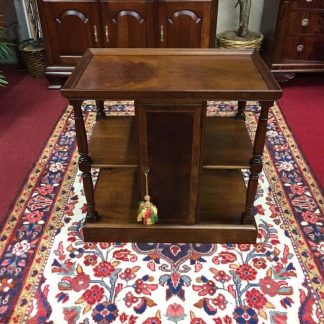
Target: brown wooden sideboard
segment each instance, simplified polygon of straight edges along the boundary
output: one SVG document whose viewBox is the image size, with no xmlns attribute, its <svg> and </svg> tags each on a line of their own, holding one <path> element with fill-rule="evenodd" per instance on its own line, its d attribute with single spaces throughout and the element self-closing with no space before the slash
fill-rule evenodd
<svg viewBox="0 0 324 324">
<path fill-rule="evenodd" d="M 86 241 L 173 242 L 255 243 L 257 230 L 254 218 L 254 201 L 258 184 L 258 176 L 262 169 L 262 155 L 265 142 L 268 112 L 274 101 L 281 96 L 282 91 L 258 53 L 248 50 L 190 49 L 90 49 L 85 54 L 61 91 L 74 108 L 78 146 L 80 155 L 79 167 L 83 174 L 83 181 L 88 210 L 83 232 Z M 246 129 L 244 120 L 233 117 L 206 117 L 207 100 L 260 100 L 261 110 L 253 146 Z M 136 222 L 138 202 L 143 199 L 145 192 L 144 171 L 149 168 L 149 194 L 159 210 L 159 222 L 150 226 Z M 103 100 L 111 99 L 135 100 L 135 116 L 106 116 L 103 110 Z M 83 100 L 92 99 L 97 101 L 97 120 L 91 138 L 88 142 L 81 109 Z M 249 181 L 246 189 L 241 169 L 250 169 Z M 95 186 L 91 174 L 92 167 L 100 170 Z"/>
<path fill-rule="evenodd" d="M 46 75 L 50 82 L 50 88 L 58 88 L 70 73 L 87 48 L 150 48 L 154 47 L 181 48 L 202 48 L 215 47 L 215 38 L 218 0 L 132 0 L 128 1 L 112 0 L 37 0 L 38 4 L 48 60 Z"/>
<path fill-rule="evenodd" d="M 288 79 L 293 77 L 295 72 L 324 72 L 324 0 L 265 0 L 264 5 L 263 19 L 261 26 L 261 31 L 264 35 L 264 39 L 261 53 L 271 70 L 283 80 Z"/>
</svg>

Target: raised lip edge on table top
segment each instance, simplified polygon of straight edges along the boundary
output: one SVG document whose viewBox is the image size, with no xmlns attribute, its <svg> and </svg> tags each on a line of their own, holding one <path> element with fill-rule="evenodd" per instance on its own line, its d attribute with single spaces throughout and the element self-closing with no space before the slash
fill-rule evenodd
<svg viewBox="0 0 324 324">
<path fill-rule="evenodd" d="M 97 99 L 111 99 L 115 98 L 120 99 L 145 99 L 147 96 L 126 96 L 122 91 L 114 90 L 116 91 L 79 89 L 75 88 L 88 64 L 94 55 L 104 56 L 105 55 L 121 56 L 150 55 L 162 56 L 175 55 L 195 55 L 199 52 L 199 55 L 221 55 L 228 54 L 250 56 L 268 88 L 267 90 L 252 90 L 248 91 L 244 90 L 206 90 L 204 91 L 190 90 L 185 91 L 207 96 L 206 100 L 219 99 L 228 99 L 215 96 L 208 97 L 208 94 L 218 92 L 220 96 L 230 93 L 257 93 L 278 94 L 270 98 L 262 98 L 256 99 L 254 95 L 250 98 L 257 100 L 275 100 L 280 98 L 282 94 L 282 90 L 258 52 L 254 50 L 246 49 L 235 50 L 229 49 L 207 48 L 189 49 L 181 48 L 177 49 L 169 48 L 165 49 L 155 48 L 129 48 L 120 50 L 119 48 L 88 48 L 61 90 L 62 94 L 69 99 L 86 99 L 90 98 Z M 150 91 L 155 94 L 171 93 L 174 95 L 177 93 L 183 93 L 183 91 L 171 91 Z M 123 92 L 141 93 L 143 90 L 129 90 Z M 246 100 L 246 97 L 238 98 L 231 97 L 232 100 Z M 97 96 L 98 93 L 102 96 Z M 179 95 L 179 98 L 184 96 Z M 92 94 L 96 94 L 94 97 Z"/>
</svg>

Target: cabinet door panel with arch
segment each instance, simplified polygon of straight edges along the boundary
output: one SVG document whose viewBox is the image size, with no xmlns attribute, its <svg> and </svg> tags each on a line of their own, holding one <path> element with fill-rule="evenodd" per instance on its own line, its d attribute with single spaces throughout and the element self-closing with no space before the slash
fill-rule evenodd
<svg viewBox="0 0 324 324">
<path fill-rule="evenodd" d="M 103 42 L 104 47 L 123 48 L 138 48 L 153 47 L 153 2 L 149 1 L 143 1 L 139 0 L 133 1 L 111 1 L 101 0 L 100 4 L 102 23 Z"/>
<path fill-rule="evenodd" d="M 158 26 L 156 26 L 156 32 L 157 38 L 156 47 L 181 48 L 206 48 L 215 46 L 215 41 L 217 6 L 214 1 L 197 1 L 193 2 L 187 1 L 170 2 L 166 1 L 157 2 L 158 22 Z"/>
<path fill-rule="evenodd" d="M 39 1 L 41 5 L 40 13 L 44 35 L 50 35 L 50 37 L 44 37 L 47 49 L 47 53 L 49 64 L 70 65 L 75 65 L 82 56 L 88 47 L 102 47 L 101 38 L 101 32 L 98 5 L 97 1 L 69 2 Z"/>
</svg>

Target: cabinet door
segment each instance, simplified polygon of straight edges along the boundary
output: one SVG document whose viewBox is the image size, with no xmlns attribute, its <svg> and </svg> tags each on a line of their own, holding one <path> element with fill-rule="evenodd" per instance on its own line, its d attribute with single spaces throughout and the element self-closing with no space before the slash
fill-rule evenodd
<svg viewBox="0 0 324 324">
<path fill-rule="evenodd" d="M 137 48 L 153 47 L 153 3 L 149 1 L 109 1 L 101 0 L 102 32 L 104 36 L 104 47 L 133 48 L 139 47 Z"/>
<path fill-rule="evenodd" d="M 212 13 L 211 2 L 194 2 L 181 1 L 177 2 L 158 2 L 158 30 L 156 30 L 156 34 L 158 37 L 156 47 L 183 48 L 188 48 L 211 47 L 212 45 L 210 41 L 210 30 L 214 35 L 215 31 L 211 31 L 211 19 Z"/>
<path fill-rule="evenodd" d="M 45 41 L 46 45 L 49 64 L 68 65 L 74 65 L 87 49 L 91 47 L 101 47 L 101 35 L 99 15 L 98 5 L 95 0 L 89 1 L 81 1 L 57 2 L 48 0 L 46 1 L 39 1 L 40 12 Z"/>
</svg>

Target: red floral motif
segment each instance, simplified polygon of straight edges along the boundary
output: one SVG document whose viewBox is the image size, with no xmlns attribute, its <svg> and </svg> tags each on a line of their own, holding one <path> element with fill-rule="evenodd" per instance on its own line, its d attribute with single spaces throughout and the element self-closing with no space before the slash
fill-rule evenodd
<svg viewBox="0 0 324 324">
<path fill-rule="evenodd" d="M 259 244 L 255 244 L 253 245 L 256 252 L 257 253 L 264 253 L 266 250 L 265 246 L 263 245 L 265 244 L 260 243 Z"/>
<path fill-rule="evenodd" d="M 221 282 L 226 282 L 230 280 L 231 278 L 231 276 L 226 274 L 226 272 L 222 270 L 218 271 L 216 270 L 214 277 L 215 280 Z"/>
<path fill-rule="evenodd" d="M 87 250 L 95 250 L 97 248 L 97 244 L 92 242 L 86 242 L 84 245 L 84 249 Z"/>
<path fill-rule="evenodd" d="M 265 269 L 267 267 L 266 260 L 263 258 L 255 258 L 251 261 L 253 261 L 253 264 L 255 268 L 260 269 Z"/>
<path fill-rule="evenodd" d="M 77 292 L 81 291 L 88 288 L 89 287 L 90 277 L 83 272 L 81 273 L 79 273 L 76 277 L 67 279 L 70 283 L 72 289 Z"/>
<path fill-rule="evenodd" d="M 238 247 L 241 251 L 249 251 L 251 249 L 251 245 L 247 244 L 239 244 Z"/>
<path fill-rule="evenodd" d="M 277 324 L 286 324 L 287 322 L 287 315 L 286 313 L 282 313 L 276 312 L 278 313 L 273 314 L 271 318 L 272 322 L 272 323 Z"/>
<path fill-rule="evenodd" d="M 97 277 L 109 277 L 115 270 L 115 268 L 110 262 L 104 261 L 102 262 L 101 262 L 93 269 L 94 271 L 94 275 Z"/>
<path fill-rule="evenodd" d="M 219 294 L 217 297 L 212 300 L 212 303 L 217 307 L 222 310 L 225 310 L 226 308 L 227 301 L 226 301 L 224 296 L 223 294 Z"/>
<path fill-rule="evenodd" d="M 134 273 L 133 273 L 131 268 L 127 268 L 120 274 L 120 278 L 123 280 L 130 280 L 135 278 L 136 277 Z"/>
<path fill-rule="evenodd" d="M 103 288 L 98 286 L 99 285 L 94 285 L 89 289 L 84 292 L 82 296 L 85 301 L 89 304 L 92 305 L 102 300 L 104 294 L 104 290 Z"/>
<path fill-rule="evenodd" d="M 125 261 L 136 261 L 137 258 L 127 249 L 121 249 L 119 250 L 118 250 L 113 253 L 113 257 L 118 260 Z"/>
<path fill-rule="evenodd" d="M 302 212 L 302 216 L 305 221 L 309 223 L 314 223 L 318 222 L 319 219 L 317 215 L 311 211 L 305 211 L 307 212 Z"/>
<path fill-rule="evenodd" d="M 184 308 L 180 304 L 174 303 L 168 306 L 166 311 L 166 315 L 168 319 L 176 323 L 181 320 L 186 316 L 184 313 Z"/>
<path fill-rule="evenodd" d="M 218 259 L 220 259 L 220 262 L 223 264 L 231 263 L 235 261 L 236 261 L 236 254 L 235 254 L 231 252 L 223 251 L 225 252 L 220 252 L 219 255 Z"/>
<path fill-rule="evenodd" d="M 128 307 L 132 307 L 131 306 L 139 301 L 139 298 L 135 296 L 130 292 L 128 292 L 124 298 L 125 305 Z"/>
<path fill-rule="evenodd" d="M 241 280 L 246 280 L 248 281 L 253 280 L 256 278 L 256 274 L 257 274 L 256 270 L 251 267 L 250 265 L 246 264 L 241 264 L 236 270 L 236 274 L 239 276 Z"/>
<path fill-rule="evenodd" d="M 97 262 L 97 256 L 95 255 L 90 254 L 85 256 L 84 264 L 87 266 L 94 266 Z"/>
<path fill-rule="evenodd" d="M 270 278 L 270 277 L 266 277 L 262 279 L 260 279 L 260 288 L 263 293 L 273 297 L 278 294 L 279 290 L 280 289 L 282 285 L 286 285 L 286 283 L 285 281 L 281 281 L 277 282 Z"/>
<path fill-rule="evenodd" d="M 101 249 L 105 249 L 109 248 L 112 244 L 113 243 L 104 242 L 100 242 L 99 245 Z"/>
<path fill-rule="evenodd" d="M 295 184 L 292 184 L 290 187 L 291 192 L 294 194 L 301 195 L 305 193 L 305 188 L 303 186 Z"/>
<path fill-rule="evenodd" d="M 149 290 L 156 290 L 158 286 L 159 285 L 153 284 L 147 284 L 141 279 L 137 279 L 135 283 L 135 292 L 140 294 L 141 293 L 145 294 L 146 295 L 151 295 L 151 291 Z"/>
<path fill-rule="evenodd" d="M 54 188 L 52 185 L 43 185 L 35 189 L 37 190 L 39 194 L 44 195 L 46 195 L 52 193 Z"/>
<path fill-rule="evenodd" d="M 44 213 L 38 210 L 35 210 L 34 212 L 26 214 L 26 217 L 28 221 L 29 222 L 33 224 L 34 223 L 36 223 L 40 221 L 44 215 Z"/>
<path fill-rule="evenodd" d="M 77 315 L 78 317 L 78 312 L 76 308 L 72 307 L 74 308 L 64 308 L 63 310 L 64 318 L 68 323 L 69 324 L 75 323 L 76 319 Z"/>
<path fill-rule="evenodd" d="M 214 282 L 209 280 L 205 284 L 200 286 L 198 285 L 193 285 L 193 289 L 196 291 L 199 291 L 198 296 L 214 295 L 216 291 L 216 288 Z"/>
<path fill-rule="evenodd" d="M 267 302 L 267 300 L 263 294 L 258 290 L 254 288 L 251 288 L 253 289 L 247 291 L 246 294 L 246 300 L 248 305 L 253 308 L 258 309 L 262 309 L 265 305 Z"/>
</svg>

